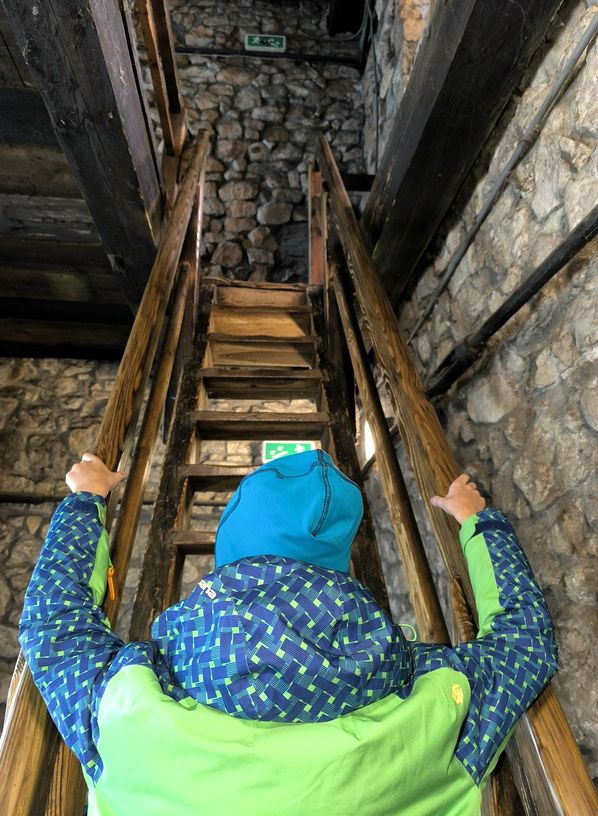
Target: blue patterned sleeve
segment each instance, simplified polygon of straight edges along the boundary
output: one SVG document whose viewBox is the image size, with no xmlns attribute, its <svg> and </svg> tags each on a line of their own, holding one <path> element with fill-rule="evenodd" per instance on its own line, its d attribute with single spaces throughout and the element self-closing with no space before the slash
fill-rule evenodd
<svg viewBox="0 0 598 816">
<path fill-rule="evenodd" d="M 62 737 L 91 776 L 96 776 L 98 757 L 95 745 L 97 726 L 94 713 L 97 709 L 95 697 L 102 686 L 110 665 L 124 644 L 112 631 L 101 606 L 106 584 L 106 572 L 109 562 L 107 536 L 104 526 L 105 503 L 101 497 L 88 493 L 72 493 L 57 508 L 27 590 L 20 625 L 19 639 L 34 680 Z"/>
<path fill-rule="evenodd" d="M 458 645 L 452 653 L 469 679 L 472 694 L 470 708 L 458 746 L 457 755 L 476 782 L 480 783 L 493 766 L 513 726 L 535 699 L 557 670 L 557 656 L 552 622 L 544 599 L 510 523 L 500 512 L 494 509 L 487 509 L 465 521 L 461 530 L 460 539 L 467 561 L 479 615 L 479 632 L 476 640 Z"/>
</svg>

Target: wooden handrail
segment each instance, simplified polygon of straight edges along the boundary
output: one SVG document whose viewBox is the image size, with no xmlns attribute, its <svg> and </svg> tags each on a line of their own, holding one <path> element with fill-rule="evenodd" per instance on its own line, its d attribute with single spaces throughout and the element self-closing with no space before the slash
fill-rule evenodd
<svg viewBox="0 0 598 816">
<path fill-rule="evenodd" d="M 443 494 L 459 472 L 456 461 L 432 405 L 426 398 L 423 385 L 399 332 L 395 315 L 372 262 L 329 145 L 321 136 L 317 146 L 318 165 L 328 185 L 330 206 L 348 265 L 364 323 L 386 382 L 399 429 L 450 578 L 459 580 L 471 609 L 475 610 L 470 581 L 458 541 L 456 525 L 429 504 L 433 494 Z M 598 812 L 598 796 L 553 687 L 549 685 L 524 717 L 515 732 L 514 747 L 525 766 L 527 779 L 535 800 L 544 802 L 542 815 L 593 816 Z"/>
<path fill-rule="evenodd" d="M 345 293 L 339 270 L 332 263 L 332 283 L 365 417 L 369 423 L 379 456 L 378 465 L 382 485 L 407 581 L 410 598 L 421 640 L 439 643 L 449 643 L 449 636 L 425 551 L 419 533 L 405 484 L 398 463 L 371 370 L 367 362 L 365 349 L 348 299 Z"/>
<path fill-rule="evenodd" d="M 76 757 L 59 741 L 58 735 L 23 660 L 19 659 L 11 687 L 11 695 L 0 745 L 0 800 L 3 812 L 16 816 L 22 814 L 52 813 L 58 816 L 78 815 L 81 811 L 78 804 L 84 791 Z M 110 469 L 116 469 L 121 461 L 130 428 L 135 425 L 161 333 L 185 235 L 195 199 L 197 186 L 207 153 L 208 136 L 205 132 L 199 138 L 193 148 L 186 175 L 171 215 L 120 364 L 112 391 L 97 438 L 96 451 Z M 50 786 L 52 790 L 50 804 L 46 807 Z M 53 767 L 59 770 L 52 778 Z"/>
<path fill-rule="evenodd" d="M 165 153 L 170 156 L 179 156 L 182 151 L 186 134 L 186 122 L 178 84 L 174 44 L 167 0 L 137 0 L 137 12 L 153 83 L 155 98 L 163 134 Z"/>
</svg>

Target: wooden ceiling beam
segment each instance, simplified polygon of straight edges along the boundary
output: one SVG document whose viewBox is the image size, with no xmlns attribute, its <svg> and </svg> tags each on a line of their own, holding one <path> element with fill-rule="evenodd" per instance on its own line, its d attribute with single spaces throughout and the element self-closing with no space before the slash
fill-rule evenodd
<svg viewBox="0 0 598 816">
<path fill-rule="evenodd" d="M 23 3 L 19 0 L 3 0 L 18 45 L 44 101 L 57 136 L 88 206 L 107 254 L 121 275 L 126 293 L 132 303 L 138 303 L 146 284 L 160 230 L 162 201 L 152 141 L 146 121 L 118 0 L 81 0 L 75 7 L 67 0 L 47 0 L 43 3 Z"/>
<path fill-rule="evenodd" d="M 61 150 L 49 115 L 37 90 L 31 87 L 0 87 L 0 110 L 4 113 L 0 119 L 0 143 L 15 145 L 33 145 L 52 146 L 57 150 Z"/>
<path fill-rule="evenodd" d="M 82 267 L 102 267 L 108 264 L 105 251 L 101 244 L 81 244 L 69 242 L 59 243 L 55 241 L 27 239 L 19 236 L 5 236 L 0 242 L 0 265 L 15 265 L 24 267 L 29 265 L 36 266 L 47 264 Z"/>
<path fill-rule="evenodd" d="M 519 0 L 515 3 L 506 3 L 502 0 L 460 0 L 452 3 L 437 3 L 416 57 L 406 91 L 401 101 L 365 208 L 361 226 L 372 247 L 376 268 L 394 305 L 408 286 L 412 285 L 417 266 L 512 94 L 561 5 L 563 0 Z"/>
<path fill-rule="evenodd" d="M 130 331 L 131 325 L 95 324 L 92 332 L 87 322 L 73 322 L 61 323 L 48 320 L 32 320 L 20 318 L 8 318 L 0 317 L 0 356 L 50 357 L 117 360 L 122 356 Z"/>
<path fill-rule="evenodd" d="M 94 266 L 41 263 L 34 265 L 20 266 L 16 264 L 5 264 L 0 260 L 0 291 L 4 298 L 42 299 L 46 301 L 55 301 L 92 302 L 98 304 L 126 305 L 120 280 L 106 262 L 105 266 Z M 48 310 L 52 308 L 52 303 L 47 303 Z"/>
<path fill-rule="evenodd" d="M 92 325 L 101 323 L 125 326 L 131 326 L 133 322 L 133 316 L 127 304 L 97 303 L 92 301 L 54 300 L 49 305 L 46 300 L 31 298 L 0 297 L 0 314 L 10 315 L 11 319 L 22 319 L 34 321 L 51 319 L 52 322 L 69 323 L 85 322 L 90 324 L 90 332 L 94 332 Z"/>
<path fill-rule="evenodd" d="M 99 244 L 99 238 L 85 201 L 79 198 L 65 198 L 35 195 L 33 196 L 0 192 L 0 239 L 10 236 L 23 238 L 27 240 L 48 240 L 81 244 Z"/>
</svg>

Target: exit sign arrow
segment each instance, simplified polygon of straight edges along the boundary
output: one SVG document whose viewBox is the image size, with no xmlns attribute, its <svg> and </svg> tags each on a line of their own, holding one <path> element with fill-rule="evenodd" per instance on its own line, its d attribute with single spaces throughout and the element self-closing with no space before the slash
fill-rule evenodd
<svg viewBox="0 0 598 816">
<path fill-rule="evenodd" d="M 257 34 L 247 34 L 245 37 L 245 51 L 277 52 L 286 52 L 286 37 L 283 35 Z"/>
</svg>

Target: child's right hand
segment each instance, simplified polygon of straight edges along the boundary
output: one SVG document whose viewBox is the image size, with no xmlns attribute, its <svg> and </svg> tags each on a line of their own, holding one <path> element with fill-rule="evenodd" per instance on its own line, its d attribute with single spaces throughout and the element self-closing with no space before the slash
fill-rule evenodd
<svg viewBox="0 0 598 816">
<path fill-rule="evenodd" d="M 111 472 L 102 461 L 92 453 L 87 452 L 82 455 L 82 461 L 74 465 L 67 474 L 65 480 L 72 492 L 84 491 L 99 495 L 105 498 L 112 489 L 127 476 L 123 472 Z"/>
<path fill-rule="evenodd" d="M 460 525 L 468 518 L 484 509 L 487 504 L 478 491 L 475 483 L 471 481 L 467 474 L 462 474 L 450 484 L 447 496 L 433 496 L 430 500 L 432 505 L 441 509 L 454 517 Z"/>
</svg>

